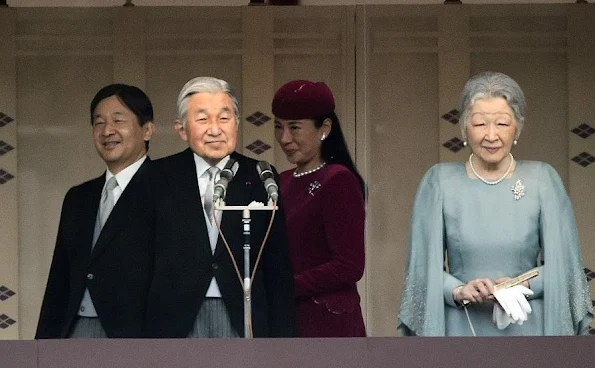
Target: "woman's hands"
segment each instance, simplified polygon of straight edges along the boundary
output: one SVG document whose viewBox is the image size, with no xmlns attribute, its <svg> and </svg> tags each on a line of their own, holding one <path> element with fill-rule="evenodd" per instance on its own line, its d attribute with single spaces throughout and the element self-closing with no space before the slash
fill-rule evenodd
<svg viewBox="0 0 595 368">
<path fill-rule="evenodd" d="M 481 303 L 487 301 L 494 301 L 495 299 L 493 294 L 494 290 L 494 285 L 504 282 L 511 279 L 511 277 L 503 277 L 495 280 L 495 282 L 486 278 L 480 278 L 469 281 L 467 284 L 456 287 L 453 291 L 453 298 L 456 303 L 460 305 L 470 303 Z M 529 281 L 526 281 L 519 285 L 522 285 L 530 290 Z"/>
<path fill-rule="evenodd" d="M 489 300 L 494 301 L 493 291 L 494 293 L 494 284 L 490 279 L 484 278 L 470 280 L 467 284 L 456 287 L 453 291 L 453 298 L 455 302 L 461 305 L 469 303 L 481 303 Z"/>
</svg>

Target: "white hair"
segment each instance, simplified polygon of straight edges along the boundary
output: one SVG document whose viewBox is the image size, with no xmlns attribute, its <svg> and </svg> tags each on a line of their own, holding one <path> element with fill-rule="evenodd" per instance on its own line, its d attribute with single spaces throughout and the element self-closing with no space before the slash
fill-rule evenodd
<svg viewBox="0 0 595 368">
<path fill-rule="evenodd" d="M 504 98 L 513 112 L 518 127 L 516 137 L 518 138 L 524 125 L 526 105 L 524 93 L 515 80 L 503 73 L 487 71 L 475 75 L 470 78 L 465 85 L 462 92 L 460 106 L 461 111 L 460 122 L 462 135 L 466 140 L 466 129 L 468 121 L 470 108 L 477 100 L 498 97 Z"/>
<path fill-rule="evenodd" d="M 197 93 L 217 93 L 222 92 L 227 94 L 231 99 L 233 104 L 234 114 L 236 119 L 236 123 L 239 124 L 239 103 L 237 97 L 236 97 L 232 88 L 226 81 L 211 77 L 196 77 L 186 83 L 181 90 L 178 96 L 177 102 L 178 114 L 178 119 L 182 122 L 182 126 L 186 127 L 186 116 L 188 108 L 188 102 L 191 96 Z"/>
</svg>

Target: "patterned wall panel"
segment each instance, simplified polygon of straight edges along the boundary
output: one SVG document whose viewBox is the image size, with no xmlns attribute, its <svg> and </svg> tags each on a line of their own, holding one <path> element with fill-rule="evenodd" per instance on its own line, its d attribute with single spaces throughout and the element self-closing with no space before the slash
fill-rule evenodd
<svg viewBox="0 0 595 368">
<path fill-rule="evenodd" d="M 8 312 L 5 301 L 17 294 L 15 292 L 6 286 L 0 284 L 0 331 L 5 330 L 16 324 L 16 314 L 13 307 L 11 312 Z M 14 178 L 14 175 L 0 167 L 0 185 L 7 183 L 10 180 Z M 3 140 L 0 140 L 0 157 L 14 150 L 13 146 Z M 1 112 L 0 113 L 0 130 L 8 124 L 14 122 L 13 118 Z M 19 334 L 12 333 L 7 335 L 13 337 Z M 0 255 L 0 256 L 5 258 L 9 256 L 8 254 Z M 0 279 L 0 283 L 9 281 Z M 10 214 L 4 213 L 3 216 L 10 216 Z M 0 332 L 0 340 L 4 334 Z M 10 275 L 0 275 L 4 278 Z M 0 187 L 0 194 L 4 190 Z M 0 165 L 2 164 L 3 159 L 0 159 Z"/>
<path fill-rule="evenodd" d="M 531 98 L 529 120 L 519 148 L 520 155 L 553 162 L 567 183 L 577 209 L 578 223 L 592 219 L 593 171 L 595 114 L 589 100 L 595 80 L 592 64 L 595 55 L 592 37 L 576 37 L 592 34 L 594 14 L 584 10 L 573 12 L 566 6 L 535 7 L 487 6 L 361 6 L 329 7 L 221 7 L 181 8 L 19 9 L 3 19 L 3 27 L 15 26 L 10 58 L 0 53 L 0 81 L 17 80 L 0 99 L 0 194 L 16 198 L 18 179 L 20 221 L 18 253 L 10 256 L 11 263 L 24 265 L 17 280 L 0 277 L 0 339 L 20 328 L 22 338 L 32 338 L 53 248 L 62 199 L 68 187 L 104 170 L 91 145 L 87 107 L 95 90 L 115 80 L 140 84 L 154 102 L 158 131 L 150 147 L 154 159 L 181 150 L 185 146 L 172 128 L 177 92 L 188 79 L 200 75 L 211 75 L 228 80 L 235 88 L 242 102 L 242 125 L 239 149 L 255 158 L 273 161 L 280 170 L 290 168 L 274 139 L 270 103 L 274 90 L 291 78 L 325 80 L 333 90 L 346 138 L 368 181 L 367 269 L 362 296 L 370 336 L 395 336 L 396 318 L 407 255 L 407 241 L 411 204 L 421 176 L 433 163 L 464 159 L 469 152 L 463 148 L 458 125 L 457 101 L 462 85 L 471 73 L 486 68 L 499 68 L 517 77 Z M 586 252 L 585 273 L 591 281 L 595 262 L 595 251 Z M 3 98 L 12 94 L 18 97 L 19 147 L 15 136 L 17 102 L 5 104 Z M 594 249 L 592 230 L 583 224 L 585 250 Z M 15 70 L 7 68 L 4 61 L 16 57 Z M 356 75 L 355 57 L 366 67 Z M 32 96 L 39 102 L 34 107 L 28 104 Z M 16 172 L 17 150 L 21 171 Z M 17 224 L 17 209 L 10 218 Z M 60 161 L 60 171 L 51 165 Z M 2 32 L 0 42 L 8 36 Z"/>
<path fill-rule="evenodd" d="M 16 14 L 13 10 L 0 8 L 0 22 L 2 30 L 0 34 L 0 175 L 0 208 L 2 220 L 0 222 L 0 339 L 19 339 L 19 322 L 18 324 L 20 295 L 16 295 L 19 288 L 18 274 L 19 270 L 18 217 L 17 208 L 18 179 L 17 144 L 16 109 L 16 95 L 15 74 L 16 70 L 15 53 Z"/>
<path fill-rule="evenodd" d="M 570 160 L 579 165 L 585 168 L 595 162 L 595 157 L 591 153 L 583 151 L 570 159 Z M 586 140 L 595 133 L 595 129 L 590 124 L 584 123 L 571 130 L 571 132 L 583 139 Z"/>
<path fill-rule="evenodd" d="M 19 337 L 17 320 L 18 312 L 18 299 L 15 291 L 18 287 L 18 280 L 16 264 L 18 264 L 18 244 L 13 234 L 12 225 L 17 223 L 17 214 L 14 210 L 16 187 L 14 181 L 16 174 L 16 149 L 15 118 L 6 113 L 0 111 L 0 193 L 3 222 L 0 226 L 0 233 L 2 237 L 2 250 L 0 257 L 0 339 L 14 339 Z M 0 101 L 0 105 L 6 105 L 8 101 Z M 9 91 L 5 91 L 8 96 Z"/>
<path fill-rule="evenodd" d="M 595 201 L 595 164 L 595 135 L 595 106 L 592 102 L 592 93 L 595 82 L 595 75 L 593 67 L 593 61 L 595 57 L 595 10 L 594 6 L 576 5 L 571 8 L 567 20 L 567 40 L 568 46 L 567 75 L 568 95 L 567 99 L 568 109 L 566 128 L 568 151 L 566 157 L 566 161 L 568 165 L 568 189 L 574 208 L 580 239 L 583 246 L 583 253 L 586 270 L 595 270 L 595 228 L 593 224 Z M 593 274 L 587 273 L 592 295 L 595 301 L 595 285 L 592 280 Z M 591 334 L 595 334 L 595 330 L 591 330 Z"/>
<path fill-rule="evenodd" d="M 4 184 L 10 180 L 14 178 L 14 175 L 0 167 L 0 184 Z M 0 156 L 3 156 L 14 149 L 12 145 L 0 139 Z M 14 121 L 14 118 L 11 117 L 0 111 L 0 128 L 3 128 Z"/>
</svg>

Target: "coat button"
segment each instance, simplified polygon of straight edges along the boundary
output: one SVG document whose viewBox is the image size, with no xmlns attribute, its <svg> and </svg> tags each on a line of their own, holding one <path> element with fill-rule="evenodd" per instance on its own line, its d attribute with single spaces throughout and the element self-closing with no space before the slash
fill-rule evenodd
<svg viewBox="0 0 595 368">
<path fill-rule="evenodd" d="M 217 263 L 213 263 L 212 266 L 213 269 L 216 270 L 219 268 L 218 264 Z"/>
<path fill-rule="evenodd" d="M 94 277 L 95 276 L 91 273 L 89 273 L 88 275 L 87 273 L 87 278 L 88 280 L 92 280 Z"/>
</svg>

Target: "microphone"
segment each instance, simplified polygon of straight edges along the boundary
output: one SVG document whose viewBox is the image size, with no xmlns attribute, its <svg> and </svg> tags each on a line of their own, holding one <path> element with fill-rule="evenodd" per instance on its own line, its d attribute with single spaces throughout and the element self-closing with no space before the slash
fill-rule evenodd
<svg viewBox="0 0 595 368">
<path fill-rule="evenodd" d="M 213 203 L 216 203 L 220 198 L 222 201 L 225 199 L 227 187 L 229 183 L 233 178 L 238 170 L 239 164 L 234 158 L 230 158 L 220 173 L 220 177 L 213 189 Z"/>
<path fill-rule="evenodd" d="M 279 190 L 274 178 L 274 174 L 270 165 L 267 161 L 259 161 L 257 164 L 257 170 L 260 178 L 263 182 L 268 195 L 268 198 L 273 201 L 277 202 L 279 197 L 278 190 Z"/>
</svg>

